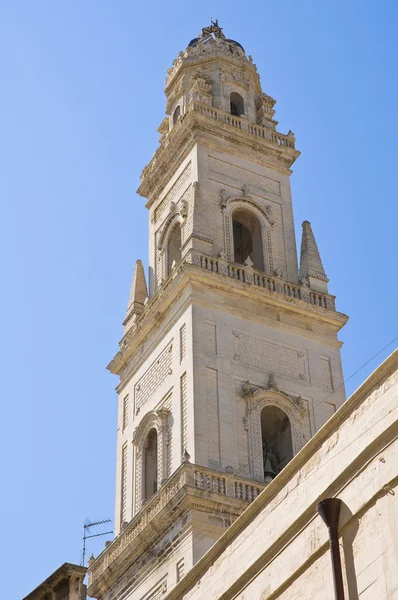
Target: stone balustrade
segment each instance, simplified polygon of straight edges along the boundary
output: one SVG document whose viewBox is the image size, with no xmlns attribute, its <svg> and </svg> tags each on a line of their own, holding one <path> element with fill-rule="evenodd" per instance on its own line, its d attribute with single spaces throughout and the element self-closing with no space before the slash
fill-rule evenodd
<svg viewBox="0 0 398 600">
<path fill-rule="evenodd" d="M 141 180 L 154 170 L 160 155 L 172 142 L 174 138 L 178 133 L 188 115 L 195 112 L 245 132 L 258 138 L 261 138 L 267 141 L 282 147 L 295 149 L 295 136 L 291 133 L 286 135 L 277 132 L 269 128 L 251 122 L 244 118 L 237 117 L 219 108 L 215 108 L 201 102 L 195 101 L 191 101 L 188 105 L 185 113 L 178 121 L 170 132 L 162 136 L 160 146 L 155 152 L 150 163 L 143 169 L 141 176 Z"/>
<path fill-rule="evenodd" d="M 208 271 L 229 277 L 232 279 L 257 286 L 266 289 L 271 292 L 276 292 L 291 298 L 302 300 L 310 304 L 335 311 L 335 297 L 331 295 L 313 291 L 307 286 L 289 283 L 279 278 L 268 275 L 260 271 L 255 270 L 249 267 L 228 262 L 224 259 L 209 256 L 192 251 L 186 260 L 192 264 Z"/>
<path fill-rule="evenodd" d="M 211 493 L 219 494 L 247 502 L 253 501 L 261 492 L 265 486 L 259 483 L 252 482 L 227 473 L 222 473 L 189 463 L 183 463 L 160 489 L 143 507 L 140 511 L 127 525 L 109 546 L 94 561 L 89 563 L 88 576 L 88 582 L 89 588 L 101 575 L 134 540 L 145 528 L 166 506 L 170 502 L 177 499 L 177 494 L 184 488 L 192 488 Z"/>
<path fill-rule="evenodd" d="M 284 135 L 266 127 L 252 123 L 246 119 L 235 116 L 221 109 L 212 107 L 199 102 L 192 102 L 188 107 L 188 112 L 192 110 L 199 113 L 248 133 L 257 137 L 259 137 L 281 146 L 295 149 L 295 138 L 293 134 Z"/>
</svg>

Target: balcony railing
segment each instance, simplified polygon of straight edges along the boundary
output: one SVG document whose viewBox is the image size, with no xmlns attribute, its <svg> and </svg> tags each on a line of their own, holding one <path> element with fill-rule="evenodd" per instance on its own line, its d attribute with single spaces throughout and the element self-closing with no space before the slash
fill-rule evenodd
<svg viewBox="0 0 398 600">
<path fill-rule="evenodd" d="M 224 259 L 209 256 L 193 252 L 187 258 L 187 262 L 191 262 L 192 264 L 208 271 L 229 277 L 232 279 L 266 289 L 271 292 L 279 293 L 291 298 L 299 299 L 310 304 L 335 311 L 335 297 L 331 295 L 313 291 L 307 286 L 288 283 L 283 280 L 245 266 L 228 262 Z"/>
<path fill-rule="evenodd" d="M 280 146 L 287 147 L 295 149 L 295 138 L 293 134 L 284 135 L 269 128 L 254 124 L 246 119 L 240 118 L 218 108 L 215 108 L 199 102 L 192 102 L 188 107 L 188 111 L 192 110 L 199 113 L 240 130 L 244 131 L 254 136 L 259 137 L 272 142 Z"/>
<path fill-rule="evenodd" d="M 179 468 L 161 488 L 144 506 L 139 512 L 95 561 L 89 564 L 88 575 L 88 582 L 89 588 L 101 575 L 135 539 L 169 502 L 176 498 L 177 494 L 184 488 L 192 488 L 233 498 L 247 502 L 253 501 L 261 492 L 265 486 L 261 484 L 243 479 L 230 474 L 215 471 L 189 463 L 184 463 Z"/>
<path fill-rule="evenodd" d="M 261 138 L 265 140 L 281 147 L 295 149 L 295 136 L 291 133 L 286 135 L 277 132 L 267 127 L 253 123 L 244 118 L 237 117 L 219 108 L 215 108 L 201 102 L 195 101 L 191 101 L 187 107 L 185 114 L 179 119 L 171 131 L 162 137 L 161 144 L 155 152 L 150 163 L 144 167 L 141 176 L 141 180 L 153 170 L 161 153 L 166 149 L 183 126 L 188 115 L 195 112 L 245 132 L 257 138 Z"/>
</svg>

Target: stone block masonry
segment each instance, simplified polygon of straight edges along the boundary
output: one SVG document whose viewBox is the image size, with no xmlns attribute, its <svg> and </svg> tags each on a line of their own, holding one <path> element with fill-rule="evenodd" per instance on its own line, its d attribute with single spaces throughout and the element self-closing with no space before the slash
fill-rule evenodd
<svg viewBox="0 0 398 600">
<path fill-rule="evenodd" d="M 172 343 L 169 343 L 161 353 L 145 374 L 140 379 L 135 386 L 135 412 L 137 415 L 141 408 L 154 394 L 164 381 L 167 376 L 171 374 L 172 356 Z"/>
</svg>

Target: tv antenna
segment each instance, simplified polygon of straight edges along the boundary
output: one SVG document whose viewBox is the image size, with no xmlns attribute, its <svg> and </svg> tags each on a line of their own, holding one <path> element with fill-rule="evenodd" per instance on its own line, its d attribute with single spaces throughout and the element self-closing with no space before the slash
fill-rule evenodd
<svg viewBox="0 0 398 600">
<path fill-rule="evenodd" d="M 100 526 L 111 522 L 111 519 L 104 519 L 106 520 L 101 520 L 94 522 L 89 521 L 84 523 L 83 528 L 83 544 L 82 555 L 81 566 L 85 567 L 86 545 L 86 540 L 91 538 L 103 536 L 108 535 L 113 533 L 113 531 L 108 531 L 97 533 L 91 533 L 90 529 L 95 528 Z"/>
</svg>

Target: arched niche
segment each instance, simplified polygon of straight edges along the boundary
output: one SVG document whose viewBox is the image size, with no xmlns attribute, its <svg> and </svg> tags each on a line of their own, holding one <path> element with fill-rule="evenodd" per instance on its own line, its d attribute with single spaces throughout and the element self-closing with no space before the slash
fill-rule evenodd
<svg viewBox="0 0 398 600">
<path fill-rule="evenodd" d="M 261 222 L 254 212 L 246 207 L 238 206 L 232 212 L 233 249 L 234 262 L 240 264 L 251 264 L 256 270 L 264 271 L 264 252 L 262 238 Z"/>
<path fill-rule="evenodd" d="M 163 408 L 157 411 L 150 411 L 144 416 L 135 430 L 133 436 L 133 444 L 135 448 L 134 473 L 133 479 L 134 497 L 134 514 L 138 513 L 142 506 L 161 486 L 168 476 L 167 452 L 168 436 L 168 423 L 170 415 L 169 410 Z"/>
<path fill-rule="evenodd" d="M 236 238 L 242 233 L 243 239 L 243 243 L 250 238 L 253 246 L 253 250 L 249 256 L 254 268 L 266 272 L 270 272 L 273 261 L 272 254 L 272 243 L 271 232 L 274 222 L 271 218 L 269 213 L 264 210 L 250 197 L 233 197 L 222 201 L 221 205 L 224 212 L 224 246 L 228 260 L 242 264 L 247 260 L 245 253 L 239 255 L 236 251 L 235 244 Z"/>
<path fill-rule="evenodd" d="M 263 462 L 264 480 L 268 481 L 274 478 L 290 461 L 293 457 L 293 448 L 292 429 L 289 417 L 284 410 L 274 404 L 268 404 L 263 407 L 260 414 L 262 444 Z"/>
<path fill-rule="evenodd" d="M 299 400 L 279 390 L 259 389 L 245 396 L 246 403 L 250 466 L 251 476 L 259 481 L 265 481 L 265 467 L 268 459 L 268 466 L 273 467 L 273 471 L 268 474 L 271 480 L 281 471 L 301 448 L 303 443 L 303 418 L 305 414 L 305 410 Z M 266 456 L 267 452 L 273 456 Z"/>
<path fill-rule="evenodd" d="M 182 224 L 184 223 L 185 215 L 182 210 L 179 210 L 174 206 L 162 228 L 159 238 L 157 250 L 160 254 L 159 258 L 161 267 L 161 273 L 157 273 L 157 278 L 160 282 L 166 279 L 171 273 L 174 267 L 178 265 L 182 258 Z"/>
</svg>

